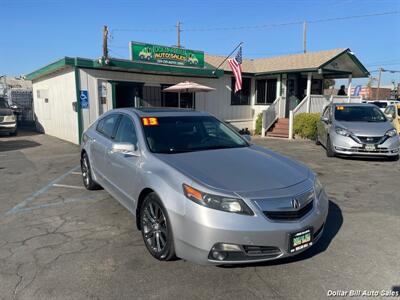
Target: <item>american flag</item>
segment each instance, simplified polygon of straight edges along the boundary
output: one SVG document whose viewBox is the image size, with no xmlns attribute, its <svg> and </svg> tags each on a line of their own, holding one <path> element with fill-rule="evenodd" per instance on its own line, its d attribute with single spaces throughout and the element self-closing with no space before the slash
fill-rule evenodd
<svg viewBox="0 0 400 300">
<path fill-rule="evenodd" d="M 234 91 L 235 93 L 241 90 L 242 88 L 242 66 L 241 68 L 242 62 L 242 47 L 240 47 L 234 59 L 228 59 L 228 62 L 231 69 L 235 77 L 235 89 Z"/>
</svg>

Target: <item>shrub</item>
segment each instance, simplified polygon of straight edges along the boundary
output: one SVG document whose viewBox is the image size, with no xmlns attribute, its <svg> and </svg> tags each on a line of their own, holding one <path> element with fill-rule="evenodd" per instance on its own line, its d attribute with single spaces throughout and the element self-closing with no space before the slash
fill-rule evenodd
<svg viewBox="0 0 400 300">
<path fill-rule="evenodd" d="M 262 127 L 262 113 L 258 114 L 256 121 L 255 132 L 256 135 L 261 135 Z"/>
<path fill-rule="evenodd" d="M 316 139 L 317 133 L 317 122 L 318 122 L 320 118 L 320 114 L 318 113 L 301 113 L 297 115 L 296 115 L 294 119 L 293 129 L 294 133 L 295 134 L 303 138 L 314 140 Z"/>
</svg>

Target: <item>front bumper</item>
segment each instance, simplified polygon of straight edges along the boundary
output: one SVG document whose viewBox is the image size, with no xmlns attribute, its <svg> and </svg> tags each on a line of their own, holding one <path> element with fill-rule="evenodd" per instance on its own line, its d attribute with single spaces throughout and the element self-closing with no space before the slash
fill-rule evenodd
<svg viewBox="0 0 400 300">
<path fill-rule="evenodd" d="M 237 264 L 261 262 L 296 255 L 308 248 L 293 253 L 289 253 L 289 238 L 290 234 L 309 228 L 313 228 L 313 245 L 321 237 L 328 212 L 329 202 L 326 193 L 322 192 L 319 198 L 311 211 L 301 219 L 293 221 L 270 221 L 256 206 L 250 205 L 255 213 L 254 217 L 224 212 L 203 207 L 191 201 L 186 199 L 185 216 L 172 216 L 175 241 L 175 249 L 178 257 L 201 264 Z M 212 248 L 221 243 L 239 246 L 242 252 L 228 257 L 224 261 L 213 259 L 211 254 Z M 229 257 L 233 257 L 232 261 Z"/>
<path fill-rule="evenodd" d="M 0 124 L 0 132 L 13 132 L 17 129 L 17 125 L 16 122 L 3 122 L 1 123 Z"/>
<path fill-rule="evenodd" d="M 347 137 L 336 134 L 331 134 L 331 139 L 334 149 L 336 153 L 341 155 L 364 156 L 394 156 L 399 155 L 400 141 L 399 136 L 395 136 L 387 139 L 382 143 L 378 144 L 374 144 L 376 149 L 374 150 L 369 150 L 365 145 L 367 144 L 361 144 L 357 142 L 350 137 Z"/>
</svg>

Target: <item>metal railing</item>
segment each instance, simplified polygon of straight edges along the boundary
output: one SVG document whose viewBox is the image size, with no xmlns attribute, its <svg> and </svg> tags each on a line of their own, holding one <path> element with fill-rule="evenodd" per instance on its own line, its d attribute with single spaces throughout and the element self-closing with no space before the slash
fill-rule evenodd
<svg viewBox="0 0 400 300">
<path fill-rule="evenodd" d="M 265 110 L 263 110 L 262 115 L 262 130 L 261 135 L 264 137 L 267 130 L 276 122 L 278 118 L 284 116 L 284 102 L 283 102 L 281 97 L 277 97 L 275 101 Z"/>
</svg>

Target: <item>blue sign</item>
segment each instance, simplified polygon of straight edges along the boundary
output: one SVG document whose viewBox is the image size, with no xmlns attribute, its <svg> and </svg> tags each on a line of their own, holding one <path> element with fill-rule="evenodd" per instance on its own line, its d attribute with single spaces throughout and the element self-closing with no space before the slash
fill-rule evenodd
<svg viewBox="0 0 400 300">
<path fill-rule="evenodd" d="M 354 89 L 353 96 L 359 96 L 361 91 L 361 85 L 357 85 Z"/>
<path fill-rule="evenodd" d="M 82 109 L 87 109 L 89 108 L 89 104 L 88 91 L 86 90 L 81 90 L 80 93 L 80 105 Z"/>
</svg>

